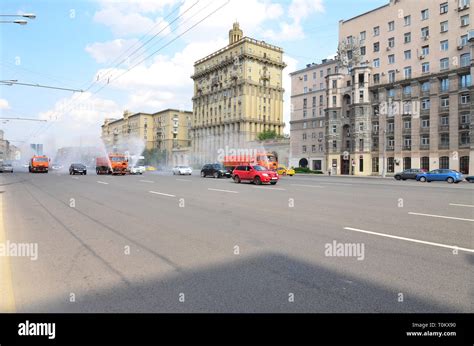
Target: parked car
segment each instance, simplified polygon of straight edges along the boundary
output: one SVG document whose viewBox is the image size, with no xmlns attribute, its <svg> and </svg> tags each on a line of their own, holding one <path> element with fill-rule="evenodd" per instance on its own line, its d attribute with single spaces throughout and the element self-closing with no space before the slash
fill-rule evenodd
<svg viewBox="0 0 474 346">
<path fill-rule="evenodd" d="M 217 164 L 207 164 L 202 167 L 201 172 L 201 177 L 204 177 L 211 176 L 215 178 L 219 178 L 224 177 L 230 178 L 231 174 L 229 170 L 227 169 L 221 164 L 215 163 Z"/>
<path fill-rule="evenodd" d="M 131 167 L 130 170 L 130 174 L 138 174 L 142 175 L 146 170 L 146 167 L 144 166 L 136 166 L 138 165 Z"/>
<path fill-rule="evenodd" d="M 0 172 L 8 172 L 13 173 L 13 168 L 12 164 L 8 163 L 4 163 L 0 164 Z"/>
<path fill-rule="evenodd" d="M 429 172 L 425 172 L 417 175 L 416 178 L 417 181 L 425 182 L 438 181 L 446 181 L 449 183 L 459 183 L 464 179 L 461 173 L 454 170 L 446 169 L 437 169 Z"/>
<path fill-rule="evenodd" d="M 69 174 L 72 175 L 78 174 L 85 175 L 87 174 L 87 169 L 85 165 L 83 164 L 74 163 L 70 165 L 69 170 Z"/>
<path fill-rule="evenodd" d="M 51 168 L 54 170 L 59 170 L 63 168 L 63 166 L 59 164 L 54 163 Z"/>
<path fill-rule="evenodd" d="M 281 175 L 286 175 L 291 176 L 295 175 L 295 170 L 292 168 L 286 168 L 285 166 L 281 165 L 280 165 L 277 170 L 278 174 Z"/>
<path fill-rule="evenodd" d="M 403 171 L 395 174 L 394 177 L 397 180 L 402 180 L 413 179 L 415 180 L 418 174 L 424 173 L 427 171 L 423 169 L 407 169 Z"/>
<path fill-rule="evenodd" d="M 464 179 L 470 183 L 474 183 L 474 176 L 468 176 Z"/>
<path fill-rule="evenodd" d="M 252 182 L 257 185 L 261 185 L 263 183 L 269 183 L 275 185 L 279 178 L 278 173 L 274 171 L 269 170 L 263 166 L 255 165 L 248 165 L 244 166 L 237 166 L 233 171 L 233 179 L 235 183 L 239 183 L 243 181 L 248 181 Z"/>
<path fill-rule="evenodd" d="M 173 175 L 191 175 L 192 173 L 192 168 L 188 166 L 176 166 L 172 169 Z"/>
</svg>

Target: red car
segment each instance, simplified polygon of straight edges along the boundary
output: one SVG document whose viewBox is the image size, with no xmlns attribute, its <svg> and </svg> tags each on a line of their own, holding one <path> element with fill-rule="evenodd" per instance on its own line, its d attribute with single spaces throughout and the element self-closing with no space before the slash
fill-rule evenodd
<svg viewBox="0 0 474 346">
<path fill-rule="evenodd" d="M 237 166 L 233 171 L 232 177 L 233 177 L 235 183 L 239 183 L 242 181 L 247 181 L 255 183 L 256 185 L 260 185 L 263 183 L 269 183 L 273 185 L 277 183 L 279 177 L 277 172 L 269 170 L 264 167 L 257 165 L 246 165 L 244 166 Z"/>
</svg>

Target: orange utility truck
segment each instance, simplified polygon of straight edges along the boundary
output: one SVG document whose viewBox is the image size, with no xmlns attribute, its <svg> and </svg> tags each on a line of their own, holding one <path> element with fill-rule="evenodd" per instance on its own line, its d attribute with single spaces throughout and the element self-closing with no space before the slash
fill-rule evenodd
<svg viewBox="0 0 474 346">
<path fill-rule="evenodd" d="M 41 172 L 48 173 L 49 167 L 49 160 L 47 156 L 43 155 L 35 155 L 30 159 L 29 164 L 29 172 L 32 173 Z"/>
<path fill-rule="evenodd" d="M 258 165 L 266 168 L 269 170 L 276 170 L 278 167 L 278 163 L 277 159 L 273 153 L 258 152 L 239 155 L 233 155 L 225 156 L 223 162 L 224 167 L 232 171 L 236 166 L 243 165 Z"/>
<path fill-rule="evenodd" d="M 105 174 L 118 174 L 125 175 L 128 171 L 128 160 L 126 155 L 117 153 L 111 153 L 106 157 L 96 157 L 96 172 L 98 175 Z"/>
</svg>

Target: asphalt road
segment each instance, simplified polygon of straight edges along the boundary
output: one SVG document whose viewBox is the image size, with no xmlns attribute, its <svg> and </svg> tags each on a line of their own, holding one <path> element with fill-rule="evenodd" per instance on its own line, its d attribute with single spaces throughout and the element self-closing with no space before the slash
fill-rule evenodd
<svg viewBox="0 0 474 346">
<path fill-rule="evenodd" d="M 276 186 L 256 186 L 249 184 L 235 184 L 229 179 L 186 177 L 148 173 L 142 176 L 73 176 L 51 173 L 47 174 L 12 173 L 0 175 L 3 225 L 3 239 L 11 244 L 37 244 L 37 260 L 27 256 L 0 256 L 2 274 L 0 307 L 20 312 L 473 312 L 474 292 L 473 278 L 474 250 L 474 184 L 460 184 L 405 182 L 388 179 L 308 176 L 283 177 Z M 329 248 L 352 244 L 361 252 L 328 253 Z"/>
</svg>

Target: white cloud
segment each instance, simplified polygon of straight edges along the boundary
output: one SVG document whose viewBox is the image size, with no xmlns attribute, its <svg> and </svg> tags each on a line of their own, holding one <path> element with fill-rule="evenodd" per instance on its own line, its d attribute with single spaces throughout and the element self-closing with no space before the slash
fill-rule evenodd
<svg viewBox="0 0 474 346">
<path fill-rule="evenodd" d="M 302 39 L 305 37 L 304 31 L 302 25 L 299 23 L 294 23 L 290 24 L 283 22 L 280 25 L 280 30 L 277 32 L 270 29 L 263 32 L 263 35 L 266 39 L 274 41 L 292 41 Z"/>
<path fill-rule="evenodd" d="M 109 63 L 124 52 L 130 53 L 140 46 L 137 45 L 138 39 L 115 39 L 115 40 L 104 42 L 97 42 L 87 45 L 85 49 L 98 63 Z M 124 53 L 123 57 L 127 56 Z"/>
<path fill-rule="evenodd" d="M 81 94 L 74 94 L 73 96 L 61 99 L 49 110 L 39 113 L 38 119 L 48 120 L 51 131 L 47 131 L 40 133 L 37 140 L 46 142 L 53 136 L 58 146 L 77 145 L 79 137 L 87 137 L 98 138 L 100 135 L 100 126 L 103 122 L 105 118 L 118 117 L 123 113 L 122 108 L 117 105 L 115 101 L 105 99 L 95 96 L 90 93 L 85 93 Z"/>
<path fill-rule="evenodd" d="M 152 28 L 154 28 L 152 32 L 154 34 L 160 32 L 160 35 L 166 35 L 170 32 L 170 28 L 167 27 L 169 23 L 161 17 L 159 16 L 153 19 L 138 12 L 123 12 L 118 9 L 113 7 L 109 7 L 96 12 L 94 16 L 94 20 L 109 27 L 115 35 L 122 36 L 130 36 L 149 33 Z"/>
<path fill-rule="evenodd" d="M 0 110 L 3 109 L 9 109 L 10 107 L 8 101 L 5 99 L 0 99 Z"/>
<path fill-rule="evenodd" d="M 299 22 L 304 19 L 315 13 L 324 13 L 325 9 L 323 4 L 323 0 L 293 0 L 289 8 L 288 14 L 295 22 Z"/>
<path fill-rule="evenodd" d="M 99 0 L 98 3 L 104 8 L 109 8 L 111 7 L 116 8 L 123 12 L 130 12 L 153 13 L 157 13 L 161 12 L 168 7 L 172 6 L 178 3 L 178 0 L 123 0 L 119 1 L 115 0 Z"/>
</svg>

